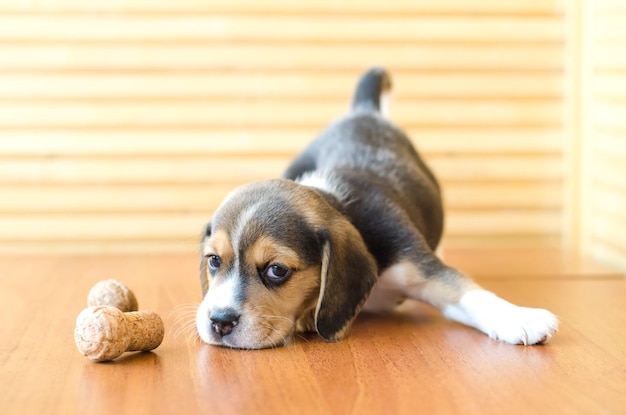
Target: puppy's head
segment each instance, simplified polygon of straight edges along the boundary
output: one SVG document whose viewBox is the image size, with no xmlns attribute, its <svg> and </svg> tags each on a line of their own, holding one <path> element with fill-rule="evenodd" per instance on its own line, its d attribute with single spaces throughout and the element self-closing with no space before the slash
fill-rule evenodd
<svg viewBox="0 0 626 415">
<path fill-rule="evenodd" d="M 207 343 L 249 349 L 272 347 L 287 344 L 296 332 L 314 330 L 329 341 L 338 341 L 347 334 L 351 323 L 371 290 L 377 278 L 376 264 L 359 233 L 343 214 L 335 209 L 315 190 L 288 180 L 272 180 L 247 185 L 233 191 L 224 201 L 207 227 L 201 245 L 202 260 L 200 277 L 204 298 L 198 310 L 196 322 L 200 337 Z"/>
</svg>

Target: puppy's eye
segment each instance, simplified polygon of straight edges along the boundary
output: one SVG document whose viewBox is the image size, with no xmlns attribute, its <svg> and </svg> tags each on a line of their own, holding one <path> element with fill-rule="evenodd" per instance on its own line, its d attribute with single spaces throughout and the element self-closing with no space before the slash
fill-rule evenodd
<svg viewBox="0 0 626 415">
<path fill-rule="evenodd" d="M 265 270 L 264 275 L 269 281 L 274 282 L 281 282 L 285 280 L 291 276 L 292 272 L 289 268 L 279 264 L 274 264 L 268 266 Z"/>
<path fill-rule="evenodd" d="M 212 270 L 216 270 L 220 268 L 222 262 L 220 257 L 216 255 L 209 255 L 208 258 L 208 264 L 211 269 Z"/>
</svg>

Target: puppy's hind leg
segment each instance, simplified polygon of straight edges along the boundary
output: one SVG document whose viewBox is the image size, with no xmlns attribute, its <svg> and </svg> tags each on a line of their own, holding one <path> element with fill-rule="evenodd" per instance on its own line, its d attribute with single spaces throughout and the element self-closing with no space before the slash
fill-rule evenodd
<svg viewBox="0 0 626 415">
<path fill-rule="evenodd" d="M 447 318 L 478 329 L 492 338 L 512 344 L 520 344 L 529 345 L 547 342 L 558 329 L 558 319 L 547 310 L 517 306 L 482 288 L 467 276 L 443 263 L 433 255 L 429 255 L 426 261 L 421 261 L 417 264 L 403 265 L 404 269 L 413 268 L 412 272 L 404 274 L 403 282 L 397 279 L 396 283 L 404 283 L 404 292 L 407 297 L 425 302 L 439 309 Z"/>
</svg>

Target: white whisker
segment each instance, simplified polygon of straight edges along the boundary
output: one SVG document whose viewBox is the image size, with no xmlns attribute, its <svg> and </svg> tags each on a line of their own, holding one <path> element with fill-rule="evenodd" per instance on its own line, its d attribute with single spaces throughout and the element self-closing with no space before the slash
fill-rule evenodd
<svg viewBox="0 0 626 415">
<path fill-rule="evenodd" d="M 200 340 L 196 327 L 196 315 L 199 304 L 186 303 L 177 306 L 172 309 L 168 315 L 168 318 L 172 319 L 173 321 L 169 331 L 175 339 L 183 338 L 187 343 L 197 344 Z"/>
<path fill-rule="evenodd" d="M 278 334 L 282 339 L 282 345 L 286 345 L 287 344 L 287 340 L 283 333 L 270 324 L 266 323 L 265 322 L 265 327 Z M 272 339 L 271 335 L 269 335 L 265 338 L 267 339 L 271 342 L 272 346 L 272 348 L 276 348 L 280 346 L 279 345 L 278 343 Z"/>
<path fill-rule="evenodd" d="M 294 336 L 294 342 L 295 344 L 295 339 L 298 338 L 302 339 L 305 343 L 310 343 L 310 340 L 305 337 L 304 335 L 297 333 L 295 333 Z"/>
</svg>

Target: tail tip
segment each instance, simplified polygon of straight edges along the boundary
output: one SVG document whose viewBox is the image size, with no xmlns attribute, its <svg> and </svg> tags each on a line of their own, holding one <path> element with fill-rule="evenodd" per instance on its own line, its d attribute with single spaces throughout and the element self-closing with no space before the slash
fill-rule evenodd
<svg viewBox="0 0 626 415">
<path fill-rule="evenodd" d="M 364 77 L 368 75 L 378 77 L 381 81 L 381 93 L 389 92 L 392 86 L 391 81 L 391 77 L 388 71 L 384 67 L 380 66 L 374 66 L 367 71 L 364 75 Z"/>
<path fill-rule="evenodd" d="M 352 105 L 353 111 L 358 110 L 381 111 L 381 96 L 390 94 L 392 85 L 391 78 L 387 70 L 381 66 L 374 66 L 365 72 L 361 77 L 357 85 Z"/>
</svg>

